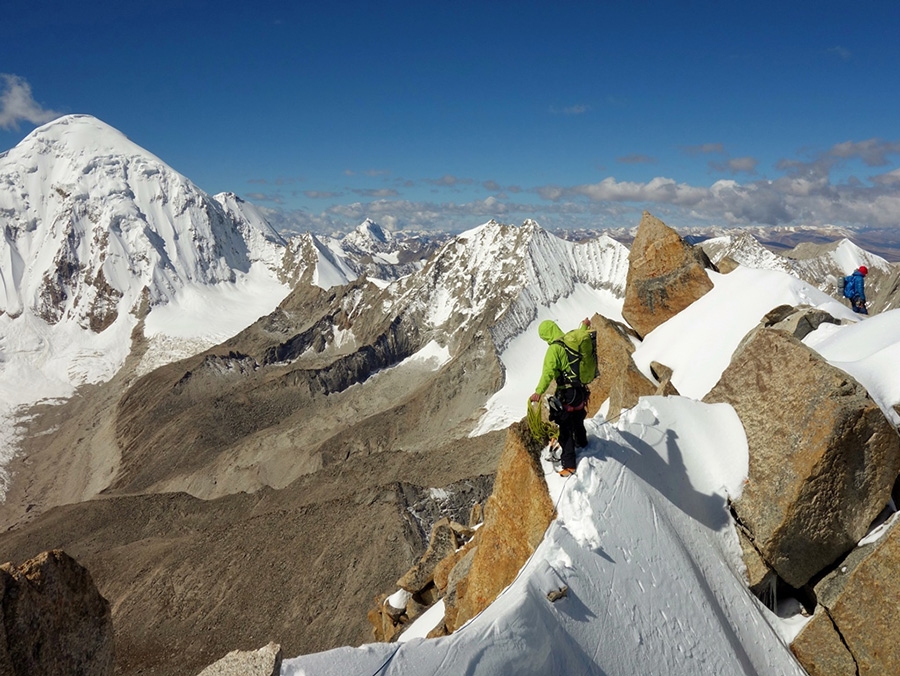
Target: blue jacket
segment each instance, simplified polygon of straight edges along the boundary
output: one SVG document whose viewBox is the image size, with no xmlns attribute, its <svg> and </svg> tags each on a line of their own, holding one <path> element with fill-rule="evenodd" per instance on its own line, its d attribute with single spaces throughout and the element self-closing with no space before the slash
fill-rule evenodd
<svg viewBox="0 0 900 676">
<path fill-rule="evenodd" d="M 850 297 L 859 297 L 861 301 L 865 302 L 866 300 L 864 286 L 865 277 L 859 270 L 855 270 L 850 276 L 851 280 L 852 294 Z"/>
</svg>

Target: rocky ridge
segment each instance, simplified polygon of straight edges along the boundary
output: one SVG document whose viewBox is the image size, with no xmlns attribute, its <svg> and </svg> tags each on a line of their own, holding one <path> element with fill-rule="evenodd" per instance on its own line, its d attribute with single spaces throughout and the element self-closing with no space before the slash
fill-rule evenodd
<svg viewBox="0 0 900 676">
<path fill-rule="evenodd" d="M 88 571 L 62 550 L 46 551 L 18 566 L 8 563 L 0 568 L 0 674 L 88 674 L 92 676 L 112 675 L 114 660 L 113 630 L 109 603 L 100 595 Z"/>
<path fill-rule="evenodd" d="M 882 644 L 900 629 L 883 600 L 896 564 L 896 517 L 879 527 L 884 534 L 873 544 L 857 547 L 863 536 L 891 514 L 892 492 L 900 474 L 900 435 L 856 380 L 828 363 L 799 340 L 823 323 L 838 321 L 822 311 L 784 306 L 773 309 L 736 349 L 730 365 L 704 401 L 731 403 L 746 430 L 750 453 L 750 475 L 742 497 L 732 505 L 745 555 L 748 585 L 769 604 L 785 590 L 800 597 L 814 615 L 794 643 L 793 650 L 810 674 L 829 676 L 850 673 L 893 673 L 900 665 L 896 653 Z M 473 564 L 492 529 L 486 528 L 465 544 L 445 540 L 443 561 L 432 553 L 413 567 L 420 571 L 425 565 L 431 576 L 402 577 L 397 584 L 408 592 L 410 602 L 404 610 L 392 608 L 383 595 L 370 615 L 376 638 L 391 639 L 438 597 L 445 600 L 444 620 L 431 635 L 451 632 L 472 615 L 468 612 L 459 617 L 460 599 L 471 586 L 479 590 L 474 612 L 490 603 L 510 578 L 485 588 Z M 626 328 L 595 316 L 599 338 L 618 384 L 593 386 L 629 401 L 656 388 L 655 394 L 677 394 L 668 383 L 669 368 L 654 364 L 655 383 L 644 376 L 632 381 L 623 375 L 636 370 L 630 356 L 633 347 Z M 532 539 L 508 524 L 499 529 L 501 543 L 491 545 L 492 570 L 518 570 L 533 548 Z M 657 254 L 663 248 L 651 238 L 637 238 L 647 248 L 637 253 L 665 279 L 672 257 Z M 531 513 L 530 503 L 539 504 L 545 489 L 533 488 L 520 493 L 513 511 L 519 515 Z M 507 455 L 515 445 L 508 440 L 491 500 L 501 501 L 502 475 L 520 464 Z M 659 234 L 666 226 L 645 220 Z M 871 622 L 871 608 L 883 608 Z M 490 500 L 484 514 L 492 514 Z"/>
</svg>

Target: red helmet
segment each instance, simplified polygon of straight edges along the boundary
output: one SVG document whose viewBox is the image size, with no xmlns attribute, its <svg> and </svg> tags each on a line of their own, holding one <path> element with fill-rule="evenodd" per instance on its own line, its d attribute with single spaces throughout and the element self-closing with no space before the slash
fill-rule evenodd
<svg viewBox="0 0 900 676">
<path fill-rule="evenodd" d="M 868 272 L 868 268 L 865 266 L 860 266 L 858 269 L 861 274 L 865 276 Z"/>
</svg>

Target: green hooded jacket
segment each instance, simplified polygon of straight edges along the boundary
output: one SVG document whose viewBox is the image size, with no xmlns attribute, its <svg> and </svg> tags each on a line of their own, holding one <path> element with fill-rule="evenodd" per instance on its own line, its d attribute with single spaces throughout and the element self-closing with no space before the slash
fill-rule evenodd
<svg viewBox="0 0 900 676">
<path fill-rule="evenodd" d="M 539 326 L 538 331 L 540 338 L 549 344 L 544 359 L 541 377 L 535 390 L 536 394 L 543 394 L 551 382 L 568 369 L 569 360 L 565 348 L 555 341 L 562 340 L 565 334 L 553 320 L 544 320 Z M 577 345 L 588 335 L 589 329 L 582 324 L 567 335 L 574 339 L 573 346 L 577 350 Z"/>
</svg>

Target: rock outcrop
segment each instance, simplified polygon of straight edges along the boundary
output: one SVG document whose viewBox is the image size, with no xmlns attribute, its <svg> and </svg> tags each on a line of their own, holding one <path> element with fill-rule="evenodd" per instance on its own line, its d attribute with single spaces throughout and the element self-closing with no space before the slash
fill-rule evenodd
<svg viewBox="0 0 900 676">
<path fill-rule="evenodd" d="M 9 563 L 0 566 L 0 660 L 0 674 L 82 674 L 86 676 L 112 675 L 114 666 L 113 631 L 109 604 L 99 593 L 88 571 L 60 549 L 41 554 L 17 567 Z"/>
<path fill-rule="evenodd" d="M 812 617 L 791 645 L 791 650 L 810 676 L 845 676 L 849 674 L 859 674 L 854 660 L 824 608 L 820 608 Z"/>
<path fill-rule="evenodd" d="M 643 337 L 708 292 L 714 287 L 705 269 L 716 269 L 702 249 L 693 247 L 687 243 L 673 230 L 647 212 L 644 212 L 629 254 L 629 265 L 624 303 L 622 313 L 627 322 Z"/>
<path fill-rule="evenodd" d="M 651 371 L 656 378 L 659 384 L 654 394 L 658 396 L 678 396 L 679 392 L 671 381 L 674 371 L 669 367 L 653 360 L 650 364 Z"/>
<path fill-rule="evenodd" d="M 450 633 L 489 605 L 504 588 L 510 584 L 526 561 L 540 543 L 548 526 L 555 517 L 555 508 L 550 498 L 539 460 L 540 449 L 531 437 L 527 424 L 521 422 L 510 426 L 505 447 L 500 459 L 493 492 L 486 504 L 484 524 L 476 533 L 470 571 L 457 585 L 455 603 L 445 605 L 445 626 Z"/>
<path fill-rule="evenodd" d="M 224 657 L 203 670 L 198 676 L 278 676 L 281 672 L 282 650 L 280 645 L 272 642 L 256 651 L 232 651 Z"/>
<path fill-rule="evenodd" d="M 617 416 L 622 410 L 631 408 L 637 404 L 640 397 L 654 395 L 659 387 L 643 374 L 637 367 L 629 355 L 627 362 L 616 373 L 609 396 L 610 402 L 608 410 L 610 417 Z"/>
<path fill-rule="evenodd" d="M 397 582 L 399 590 L 392 595 L 382 594 L 375 598 L 375 605 L 366 616 L 373 628 L 373 636 L 376 641 L 388 642 L 393 640 L 414 620 L 439 599 L 447 594 L 449 569 L 446 562 L 457 560 L 461 552 L 470 550 L 469 546 L 459 546 L 470 543 L 475 531 L 473 527 L 462 525 L 445 517 L 434 523 L 426 552 Z M 473 509 L 473 516 L 480 515 L 480 511 Z"/>
<path fill-rule="evenodd" d="M 734 511 L 762 558 L 785 582 L 798 589 L 854 547 L 887 503 L 900 468 L 900 438 L 862 386 L 846 373 L 832 366 L 787 332 L 757 327 L 741 344 L 718 383 L 703 401 L 731 403 L 745 427 L 749 448 L 749 477 L 741 498 L 733 504 Z"/>
<path fill-rule="evenodd" d="M 597 358 L 600 375 L 590 386 L 590 396 L 587 407 L 588 418 L 594 416 L 605 400 L 609 399 L 608 416 L 616 415 L 621 410 L 633 407 L 641 396 L 654 395 L 672 395 L 678 392 L 670 382 L 672 370 L 657 364 L 654 373 L 660 383 L 655 383 L 638 369 L 633 360 L 632 355 L 639 340 L 638 335 L 628 326 L 595 313 L 591 320 L 591 327 L 596 333 Z"/>
<path fill-rule="evenodd" d="M 900 578 L 896 575 L 900 564 L 900 530 L 895 526 L 877 542 L 857 548 L 815 587 L 818 606 L 813 617 L 792 644 L 792 649 L 811 676 L 836 676 L 855 673 L 861 676 L 900 673 L 900 623 L 893 600 L 900 596 Z"/>
<path fill-rule="evenodd" d="M 418 593 L 434 581 L 434 569 L 440 561 L 456 551 L 460 543 L 456 532 L 447 518 L 443 518 L 434 524 L 428 547 L 422 558 L 397 582 L 400 588 L 412 593 Z"/>
<path fill-rule="evenodd" d="M 795 307 L 788 305 L 781 305 L 769 312 L 763 319 L 762 323 L 764 327 L 769 327 L 788 332 L 800 341 L 807 335 L 818 328 L 823 323 L 841 324 L 838 320 L 823 310 L 806 306 Z"/>
<path fill-rule="evenodd" d="M 397 583 L 406 594 L 382 595 L 376 598 L 376 606 L 368 615 L 376 640 L 392 640 L 408 623 L 440 598 L 444 601 L 445 611 L 444 620 L 431 632 L 430 637 L 451 633 L 490 604 L 512 580 L 540 543 L 555 514 L 539 460 L 540 448 L 532 438 L 527 424 L 523 421 L 509 427 L 505 446 L 499 461 L 493 491 L 483 509 L 484 521 L 478 529 L 460 533 L 458 524 L 436 523 L 428 551 Z M 437 551 L 447 552 L 443 559 L 435 561 Z M 391 598 L 405 606 L 402 610 L 391 604 Z M 462 546 L 451 551 L 451 544 L 464 541 Z"/>
</svg>

